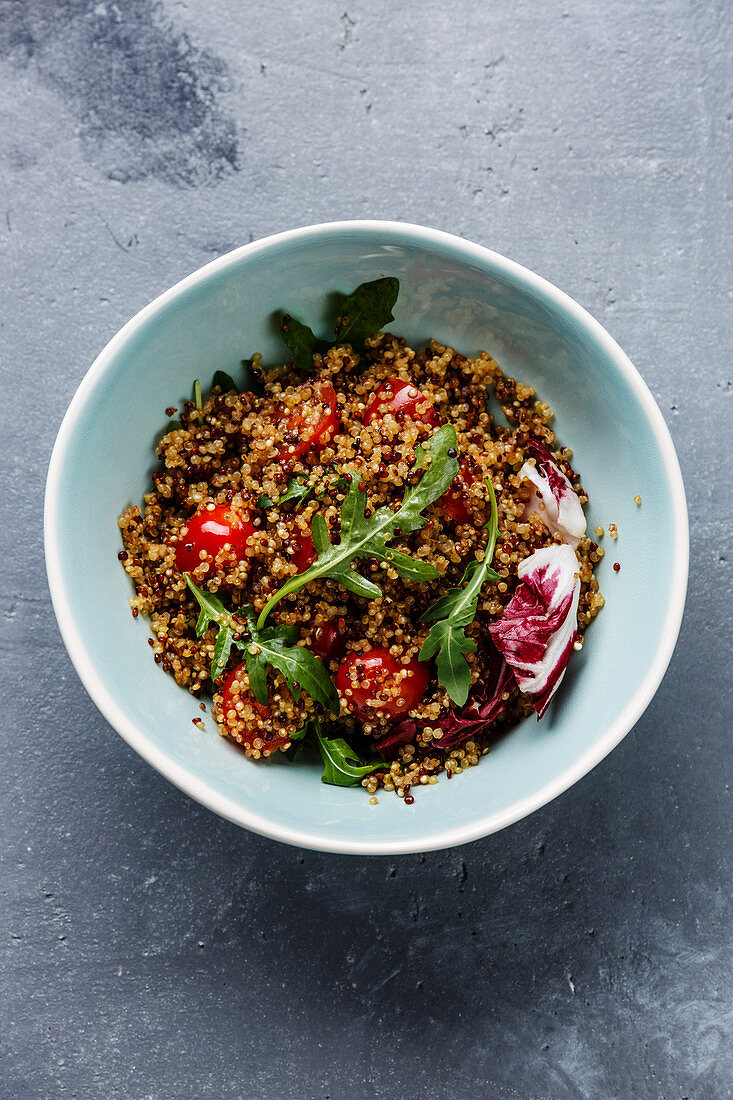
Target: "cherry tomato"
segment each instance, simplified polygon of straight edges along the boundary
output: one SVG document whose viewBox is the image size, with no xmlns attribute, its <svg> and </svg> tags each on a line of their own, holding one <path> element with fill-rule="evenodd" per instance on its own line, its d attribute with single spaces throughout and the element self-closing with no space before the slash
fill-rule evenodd
<svg viewBox="0 0 733 1100">
<path fill-rule="evenodd" d="M 295 461 L 310 450 L 324 446 L 332 440 L 338 431 L 341 419 L 337 404 L 337 396 L 334 388 L 329 382 L 320 387 L 319 400 L 314 397 L 300 406 L 287 416 L 286 433 L 293 437 L 293 442 L 285 444 L 278 456 L 278 461 L 287 463 Z"/>
<path fill-rule="evenodd" d="M 316 628 L 311 646 L 312 651 L 318 656 L 325 660 L 335 659 L 342 655 L 345 645 L 345 638 L 341 630 L 345 624 L 344 620 L 332 619 Z"/>
<path fill-rule="evenodd" d="M 395 660 L 386 648 L 374 648 L 365 653 L 350 653 L 341 662 L 337 675 L 336 685 L 350 710 L 362 721 L 369 721 L 381 717 L 391 721 L 398 720 L 415 707 L 425 693 L 430 673 L 430 664 L 413 659 L 409 664 L 404 665 Z M 402 679 L 396 679 L 399 672 L 407 673 Z"/>
<path fill-rule="evenodd" d="M 317 556 L 311 534 L 307 531 L 303 531 L 295 527 L 293 531 L 292 542 L 294 549 L 290 557 L 291 562 L 295 566 L 298 573 L 304 572 L 315 560 Z"/>
<path fill-rule="evenodd" d="M 471 523 L 472 517 L 465 502 L 465 491 L 452 487 L 439 499 L 438 503 L 443 512 L 457 523 Z M 457 481 L 461 481 L 467 487 L 473 484 L 479 479 L 464 460 L 461 464 Z"/>
<path fill-rule="evenodd" d="M 246 752 L 258 748 L 265 754 L 287 743 L 289 739 L 285 736 L 273 733 L 269 728 L 271 713 L 269 707 L 259 703 L 250 690 L 235 692 L 234 685 L 239 681 L 241 673 L 246 667 L 243 662 L 229 673 L 220 689 L 222 700 L 220 707 L 222 719 L 232 738 L 244 746 Z M 236 707 L 237 700 L 250 704 L 260 721 L 253 721 L 249 730 L 244 724 L 245 720 L 239 717 Z M 261 746 L 254 746 L 255 739 L 263 741 Z"/>
<path fill-rule="evenodd" d="M 181 572 L 191 572 L 205 559 L 211 566 L 218 553 L 228 544 L 231 552 L 230 556 L 232 561 L 242 561 L 245 557 L 246 546 L 255 529 L 248 519 L 238 515 L 227 504 L 212 507 L 204 506 L 195 513 L 181 530 L 176 547 L 176 567 Z M 205 558 L 201 559 L 201 551 L 205 552 Z"/>
<path fill-rule="evenodd" d="M 438 415 L 430 402 L 413 383 L 395 379 L 387 379 L 380 385 L 364 414 L 364 423 L 368 425 L 378 418 L 388 414 L 395 415 L 400 412 L 406 416 L 433 426 L 439 425 Z"/>
</svg>

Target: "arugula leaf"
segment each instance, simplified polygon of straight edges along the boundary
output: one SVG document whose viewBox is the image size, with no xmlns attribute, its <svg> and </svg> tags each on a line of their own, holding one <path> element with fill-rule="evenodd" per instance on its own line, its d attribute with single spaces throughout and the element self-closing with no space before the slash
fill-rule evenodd
<svg viewBox="0 0 733 1100">
<path fill-rule="evenodd" d="M 334 332 L 337 342 L 348 340 L 353 345 L 361 345 L 370 336 L 379 331 L 388 323 L 394 319 L 392 311 L 399 293 L 399 279 L 392 277 L 384 277 L 360 285 L 350 294 L 341 296 L 339 307 L 339 316 Z"/>
<path fill-rule="evenodd" d="M 431 458 L 418 483 L 406 491 L 400 508 L 396 511 L 386 504 L 377 509 L 368 518 L 365 514 L 366 494 L 359 487 L 358 475 L 353 475 L 347 495 L 341 507 L 340 542 L 333 546 L 324 518 L 317 514 L 312 521 L 312 536 L 318 556 L 314 564 L 302 573 L 289 579 L 270 599 L 259 616 L 258 629 L 262 628 L 271 609 L 287 595 L 298 591 L 313 580 L 328 576 L 356 595 L 371 598 L 381 595 L 381 588 L 351 568 L 356 559 L 373 557 L 390 562 L 401 576 L 420 581 L 435 579 L 439 574 L 434 566 L 390 549 L 386 543 L 399 530 L 404 533 L 419 530 L 425 523 L 424 510 L 447 490 L 458 472 L 458 461 L 448 453 L 455 453 L 456 435 L 453 425 L 445 425 L 434 432 L 425 445 L 416 449 L 416 468 L 426 465 L 426 458 Z"/>
<path fill-rule="evenodd" d="M 236 384 L 231 376 L 226 372 L 217 369 L 213 376 L 210 389 L 219 386 L 222 392 L 225 393 L 237 390 Z"/>
<path fill-rule="evenodd" d="M 253 608 L 244 608 L 240 614 L 248 622 L 246 627 L 235 619 L 218 598 L 195 584 L 189 574 L 184 573 L 186 583 L 199 604 L 200 612 L 195 630 L 199 637 L 213 624 L 218 629 L 210 675 L 212 680 L 216 680 L 226 667 L 233 645 L 243 651 L 250 687 L 257 700 L 264 706 L 268 701 L 267 667 L 272 666 L 282 673 L 294 698 L 299 701 L 302 690 L 333 713 L 338 715 L 340 707 L 339 697 L 326 667 L 309 649 L 296 644 L 298 636 L 298 626 L 273 625 L 262 631 L 256 629 Z"/>
<path fill-rule="evenodd" d="M 343 738 L 329 738 L 322 734 L 317 718 L 313 723 L 319 749 L 324 763 L 324 769 L 321 779 L 323 783 L 343 787 L 357 785 L 363 777 L 375 771 L 389 767 L 385 762 L 380 761 L 370 764 L 365 764 L 360 757 Z"/>
<path fill-rule="evenodd" d="M 214 649 L 214 654 L 210 674 L 211 680 L 216 680 L 222 674 L 226 667 L 228 662 L 233 642 L 233 632 L 229 627 L 224 627 L 218 631 Z"/>
<path fill-rule="evenodd" d="M 168 421 L 159 438 L 162 438 L 175 430 L 179 430 L 183 428 L 183 423 L 179 420 L 172 420 L 174 419 Z"/>
<path fill-rule="evenodd" d="M 268 494 L 261 494 L 258 499 L 258 508 L 267 509 L 274 507 L 281 507 L 294 501 L 296 502 L 295 512 L 299 510 L 313 491 L 313 487 L 301 477 L 293 476 L 288 479 L 286 492 L 274 501 Z"/>
<path fill-rule="evenodd" d="M 282 673 L 295 700 L 300 700 L 301 689 L 334 714 L 339 714 L 340 706 L 338 694 L 326 668 L 310 649 L 295 644 L 298 632 L 296 627 L 273 626 L 258 632 L 254 627 L 254 616 L 249 620 L 253 638 L 242 646 L 250 684 L 258 701 L 263 704 L 267 703 L 266 666 L 272 666 Z"/>
<path fill-rule="evenodd" d="M 284 314 L 281 323 L 281 331 L 284 342 L 293 355 L 295 365 L 297 369 L 309 374 L 313 368 L 313 354 L 327 350 L 329 344 L 316 337 L 311 328 L 288 314 Z"/>
<path fill-rule="evenodd" d="M 293 512 L 298 512 L 311 494 L 317 499 L 322 499 L 329 492 L 335 490 L 341 490 L 348 487 L 349 481 L 346 477 L 342 476 L 332 482 L 323 490 L 319 493 L 301 477 L 295 476 L 288 479 L 286 492 L 276 500 L 265 494 L 260 495 L 258 499 L 258 508 L 265 509 L 283 506 L 293 501 L 297 502 Z"/>
<path fill-rule="evenodd" d="M 184 573 L 186 583 L 198 602 L 200 611 L 196 625 L 196 633 L 199 638 L 213 623 L 218 627 L 218 631 L 210 673 L 210 677 L 214 682 L 220 676 L 226 666 L 236 630 L 234 623 L 221 601 L 209 592 L 199 588 L 191 579 L 188 573 Z"/>
<path fill-rule="evenodd" d="M 423 583 L 436 579 L 436 570 L 432 565 L 420 559 L 413 558 L 403 553 L 388 547 L 385 552 L 384 557 L 397 571 L 402 578 L 417 583 Z"/>
<path fill-rule="evenodd" d="M 465 628 L 475 620 L 481 588 L 486 580 L 499 581 L 499 575 L 491 566 L 498 533 L 498 510 L 492 482 L 488 477 L 486 481 L 491 495 L 491 516 L 487 525 L 489 537 L 482 561 L 474 560 L 467 566 L 460 587 L 452 588 L 423 614 L 421 621 L 434 623 L 420 651 L 419 660 L 428 660 L 437 654 L 436 665 L 438 681 L 448 692 L 452 700 L 460 706 L 465 705 L 471 685 L 470 671 L 465 655 L 476 652 L 476 643 L 466 635 Z"/>
<path fill-rule="evenodd" d="M 383 277 L 360 285 L 350 294 L 337 294 L 339 314 L 333 331 L 335 339 L 324 340 L 317 337 L 310 327 L 287 313 L 282 316 L 281 331 L 284 342 L 291 352 L 297 370 L 307 373 L 313 372 L 313 354 L 323 353 L 336 343 L 348 341 L 354 346 L 363 345 L 364 341 L 393 319 L 392 309 L 399 293 L 399 280 L 393 277 Z"/>
<path fill-rule="evenodd" d="M 214 595 L 198 587 L 191 579 L 189 573 L 183 573 L 186 583 L 198 602 L 200 610 L 196 625 L 197 636 L 201 636 L 211 624 L 225 625 L 226 610 L 222 602 Z"/>
</svg>

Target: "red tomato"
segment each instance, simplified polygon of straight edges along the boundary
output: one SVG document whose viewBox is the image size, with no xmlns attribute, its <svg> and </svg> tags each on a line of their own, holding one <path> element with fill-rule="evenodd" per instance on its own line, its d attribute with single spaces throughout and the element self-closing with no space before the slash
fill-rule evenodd
<svg viewBox="0 0 733 1100">
<path fill-rule="evenodd" d="M 181 572 L 191 572 L 205 559 L 211 566 L 218 553 L 228 544 L 230 548 L 232 561 L 240 561 L 244 559 L 247 544 L 255 530 L 254 526 L 245 518 L 236 514 L 228 504 L 213 507 L 203 506 L 190 518 L 181 530 L 176 547 L 176 567 Z M 201 551 L 205 552 L 205 558 L 201 559 Z"/>
<path fill-rule="evenodd" d="M 329 382 L 321 386 L 319 391 L 320 401 L 314 398 L 304 403 L 287 416 L 286 432 L 293 436 L 294 442 L 285 444 L 278 456 L 278 462 L 293 462 L 312 449 L 322 447 L 331 441 L 338 432 L 341 419 L 337 404 L 337 396 L 334 388 Z"/>
<path fill-rule="evenodd" d="M 307 531 L 303 531 L 298 528 L 294 528 L 292 538 L 292 542 L 294 549 L 290 557 L 291 562 L 296 568 L 299 573 L 304 572 L 315 560 L 317 556 L 311 534 Z"/>
<path fill-rule="evenodd" d="M 341 663 L 337 675 L 336 685 L 350 710 L 362 721 L 369 721 L 379 717 L 392 721 L 400 719 L 416 706 L 425 693 L 430 673 L 430 664 L 413 659 L 408 665 L 401 664 L 384 648 L 374 648 L 365 653 L 349 653 Z M 403 678 L 397 681 L 396 674 L 403 671 L 408 674 Z"/>
<path fill-rule="evenodd" d="M 246 666 L 242 662 L 225 679 L 220 689 L 222 697 L 221 708 L 222 719 L 232 737 L 243 746 L 247 752 L 257 748 L 266 754 L 287 743 L 289 739 L 285 736 L 273 733 L 269 727 L 270 710 L 268 706 L 260 704 L 249 690 L 234 692 L 234 686 Z M 238 717 L 235 704 L 240 699 L 249 703 L 262 721 L 253 722 L 251 729 L 239 727 L 244 720 Z M 255 738 L 263 741 L 261 746 L 254 746 Z"/>
<path fill-rule="evenodd" d="M 325 660 L 335 659 L 342 655 L 345 645 L 345 640 L 342 630 L 345 625 L 345 620 L 332 619 L 316 628 L 311 646 L 312 651 L 318 656 Z"/>
<path fill-rule="evenodd" d="M 399 379 L 387 379 L 380 385 L 364 414 L 364 423 L 368 425 L 378 418 L 388 414 L 395 415 L 400 412 L 406 416 L 423 422 L 435 427 L 440 423 L 437 413 L 426 397 L 410 382 L 405 382 Z"/>
<path fill-rule="evenodd" d="M 458 523 L 471 523 L 472 518 L 465 501 L 465 491 L 452 487 L 439 499 L 438 504 L 444 513 Z M 479 479 L 464 460 L 461 464 L 457 480 L 461 481 L 467 487 L 473 484 Z"/>
</svg>

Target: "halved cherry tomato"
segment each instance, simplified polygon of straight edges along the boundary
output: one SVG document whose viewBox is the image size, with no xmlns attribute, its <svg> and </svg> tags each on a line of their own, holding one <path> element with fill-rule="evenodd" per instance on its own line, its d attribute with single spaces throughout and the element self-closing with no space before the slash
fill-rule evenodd
<svg viewBox="0 0 733 1100">
<path fill-rule="evenodd" d="M 272 716 L 269 707 L 259 703 L 249 689 L 236 693 L 234 687 L 246 665 L 242 663 L 229 673 L 220 689 L 222 698 L 221 705 L 221 717 L 231 737 L 244 747 L 248 754 L 257 749 L 266 755 L 288 742 L 289 738 L 273 732 L 267 720 Z M 239 728 L 244 721 L 235 707 L 238 700 L 247 701 L 261 721 L 253 720 L 251 728 Z M 256 739 L 262 741 L 261 745 L 254 745 Z"/>
<path fill-rule="evenodd" d="M 345 647 L 345 638 L 342 632 L 342 628 L 345 624 L 344 620 L 332 619 L 317 627 L 314 633 L 311 648 L 315 654 L 325 660 L 335 659 L 341 656 Z"/>
<path fill-rule="evenodd" d="M 368 425 L 378 418 L 388 414 L 402 413 L 407 417 L 421 421 L 433 427 L 439 423 L 438 415 L 430 402 L 413 383 L 397 379 L 387 379 L 379 386 L 364 415 L 364 423 Z"/>
<path fill-rule="evenodd" d="M 470 523 L 472 518 L 465 501 L 465 490 L 452 487 L 439 499 L 438 504 L 444 513 L 458 523 Z M 480 480 L 465 460 L 461 464 L 457 480 L 467 487 Z"/>
<path fill-rule="evenodd" d="M 211 565 L 221 550 L 228 544 L 232 563 L 244 560 L 247 543 L 255 531 L 254 526 L 245 518 L 233 511 L 228 504 L 211 507 L 205 505 L 192 516 L 181 530 L 176 547 L 176 568 L 181 572 L 191 572 L 205 560 Z M 206 556 L 202 559 L 201 554 L 202 550 Z"/>
<path fill-rule="evenodd" d="M 341 663 L 337 675 L 336 686 L 351 711 L 362 721 L 372 721 L 379 718 L 396 721 L 413 709 L 424 695 L 430 675 L 430 664 L 413 658 L 406 666 L 397 661 L 386 648 L 374 648 L 365 653 L 349 653 Z M 398 679 L 397 674 L 403 672 L 407 675 Z"/>
<path fill-rule="evenodd" d="M 311 534 L 307 531 L 303 531 L 295 527 L 293 531 L 292 542 L 294 549 L 289 559 L 296 568 L 298 573 L 304 572 L 315 560 L 317 555 Z"/>
<path fill-rule="evenodd" d="M 329 382 L 320 386 L 319 400 L 314 397 L 300 406 L 287 416 L 286 431 L 286 440 L 292 436 L 292 442 L 287 442 L 278 455 L 278 461 L 286 463 L 295 461 L 310 450 L 324 446 L 332 440 L 337 433 L 341 422 L 340 412 L 337 408 L 337 396 L 333 386 Z"/>
</svg>

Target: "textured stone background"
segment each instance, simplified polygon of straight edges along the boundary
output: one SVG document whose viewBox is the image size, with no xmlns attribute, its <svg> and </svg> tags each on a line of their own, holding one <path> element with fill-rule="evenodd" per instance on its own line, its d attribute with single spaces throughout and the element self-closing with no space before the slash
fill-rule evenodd
<svg viewBox="0 0 733 1100">
<path fill-rule="evenodd" d="M 731 365 L 724 341 L 729 324 L 730 25 L 725 0 L 483 0 L 240 2 L 233 0 L 0 0 L 0 215 L 3 409 L 2 632 L 2 1084 L 2 1097 L 280 1098 L 459 1097 L 717 1098 L 732 1095 L 730 563 Z M 50 447 L 67 403 L 95 355 L 120 325 L 157 293 L 212 257 L 240 243 L 299 224 L 350 216 L 402 218 L 452 230 L 514 257 L 565 288 L 602 321 L 636 362 L 673 430 L 689 494 L 693 552 L 688 609 L 671 670 L 642 721 L 608 760 L 561 799 L 503 833 L 456 851 L 395 859 L 338 858 L 285 848 L 216 819 L 163 781 L 108 728 L 85 695 L 62 646 L 47 596 L 41 546 L 41 497 Z"/>
</svg>

